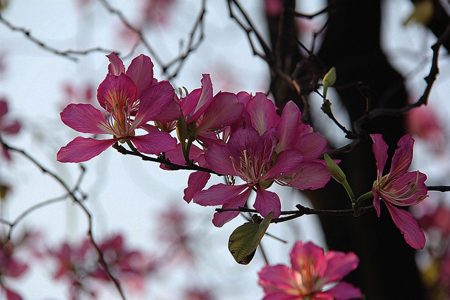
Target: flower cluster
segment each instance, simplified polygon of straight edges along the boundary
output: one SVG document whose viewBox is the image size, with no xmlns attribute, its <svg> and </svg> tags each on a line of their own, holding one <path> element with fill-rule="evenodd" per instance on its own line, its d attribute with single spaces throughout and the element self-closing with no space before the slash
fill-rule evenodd
<svg viewBox="0 0 450 300">
<path fill-rule="evenodd" d="M 122 61 L 113 53 L 108 56 L 110 62 L 107 76 L 98 88 L 97 97 L 103 112 L 88 104 L 70 104 L 61 112 L 61 119 L 68 126 L 83 133 L 112 135 L 112 138 L 100 140 L 88 137 L 78 137 L 60 150 L 57 156 L 59 162 L 79 162 L 89 160 L 117 142 L 126 143 L 134 150 L 148 154 L 162 154 L 173 163 L 184 165 L 194 164 L 227 177 L 229 185 L 220 184 L 203 191 L 211 175 L 202 171 L 191 174 L 184 199 L 202 205 L 220 205 L 224 208 L 237 208 L 245 205 L 252 190 L 256 191 L 256 200 L 254 206 L 264 217 L 273 211 L 275 219 L 280 215 L 281 205 L 278 196 L 267 189 L 274 183 L 294 187 L 301 190 L 322 188 L 331 178 L 320 158 L 327 145 L 326 139 L 307 125 L 302 123 L 300 109 L 292 102 L 287 103 L 280 117 L 275 104 L 260 92 L 253 95 L 243 92 L 238 93 L 220 92 L 214 95 L 211 77 L 204 73 L 200 87 L 183 96 L 176 94 L 169 82 L 156 80 L 153 76 L 153 64 L 148 56 L 140 55 L 134 59 L 126 71 Z M 237 211 L 217 213 L 212 222 L 219 227 L 239 214 Z M 169 134 L 175 128 L 177 132 L 178 141 Z M 237 184 L 235 179 L 241 179 L 243 183 Z"/>
</svg>

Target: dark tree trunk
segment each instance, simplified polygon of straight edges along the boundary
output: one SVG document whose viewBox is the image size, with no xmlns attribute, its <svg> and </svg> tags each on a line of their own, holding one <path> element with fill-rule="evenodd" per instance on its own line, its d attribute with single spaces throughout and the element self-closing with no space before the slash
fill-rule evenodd
<svg viewBox="0 0 450 300">
<path fill-rule="evenodd" d="M 407 100 L 407 96 L 401 75 L 392 68 L 383 53 L 380 44 L 381 0 L 329 0 L 330 5 L 335 8 L 329 11 L 329 22 L 321 48 L 318 55 L 326 70 L 336 66 L 338 80 L 335 86 L 342 102 L 349 114 L 352 122 L 364 114 L 366 107 L 366 99 L 357 87 L 364 87 L 372 108 L 383 107 L 395 108 L 404 106 Z M 335 217 L 325 216 L 320 218 L 329 249 L 355 252 L 361 259 L 358 269 L 348 277 L 348 281 L 361 288 L 367 299 L 426 299 L 415 259 L 415 251 L 405 241 L 399 230 L 394 224 L 387 210 L 384 206 L 379 219 L 374 212 L 360 217 Z M 376 177 L 375 162 L 370 140 L 366 134 L 366 139 L 350 152 L 339 157 L 342 161 L 340 165 L 346 174 L 357 197 L 370 190 Z M 271 31 L 272 44 L 279 65 L 289 75 L 300 64 L 307 65 L 299 53 L 298 48 L 292 46 L 292 30 L 286 30 L 293 22 L 293 15 L 287 12 L 286 8 L 295 8 L 295 1 L 285 1 L 285 12 L 283 17 L 269 19 L 269 27 Z M 377 118 L 362 127 L 368 133 L 381 133 L 389 146 L 389 156 L 392 157 L 398 141 L 405 132 L 402 118 L 394 117 Z M 338 209 L 351 207 L 349 199 L 344 189 L 333 181 L 323 189 L 306 193 L 316 208 Z M 282 108 L 287 101 L 292 99 L 302 106 L 295 89 L 283 82 L 276 74 L 272 74 L 272 92 L 278 106 Z M 300 76 L 305 76 L 305 72 L 299 72 Z"/>
</svg>

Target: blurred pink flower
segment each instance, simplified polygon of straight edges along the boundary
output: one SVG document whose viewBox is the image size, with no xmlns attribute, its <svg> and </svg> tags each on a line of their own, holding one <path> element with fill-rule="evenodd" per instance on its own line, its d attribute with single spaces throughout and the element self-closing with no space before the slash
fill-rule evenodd
<svg viewBox="0 0 450 300">
<path fill-rule="evenodd" d="M 9 288 L 6 284 L 4 280 L 6 278 L 18 278 L 23 275 L 28 268 L 27 264 L 24 263 L 16 258 L 14 254 L 15 246 L 9 240 L 3 239 L 0 242 L 0 291 L 3 290 L 6 295 L 6 300 L 22 300 L 22 297 L 17 293 Z"/>
<path fill-rule="evenodd" d="M 84 103 L 88 104 L 89 103 L 93 104 L 94 98 L 94 87 L 89 83 L 84 84 L 80 86 L 76 86 L 75 84 L 71 83 L 66 83 L 63 85 L 64 97 L 62 103 L 64 107 L 68 104 L 73 103 Z"/>
<path fill-rule="evenodd" d="M 362 298 L 361 290 L 345 282 L 340 282 L 346 275 L 357 268 L 359 261 L 358 257 L 352 252 L 346 254 L 342 252 L 330 251 L 325 255 L 323 249 L 310 242 L 303 244 L 300 240 L 294 246 L 290 254 L 291 268 L 285 265 L 266 266 L 258 273 L 259 277 L 259 284 L 264 290 L 265 295 L 264 300 L 291 300 L 302 299 L 321 300 L 325 299 L 330 300 L 334 299 L 341 300 L 357 298 Z M 331 284 L 335 285 L 331 288 L 326 288 Z"/>
<path fill-rule="evenodd" d="M 283 11 L 284 10 L 283 5 L 284 0 L 265 0 L 265 4 L 267 15 L 270 17 L 280 17 Z"/>
<path fill-rule="evenodd" d="M 425 230 L 437 229 L 441 233 L 443 238 L 450 238 L 450 209 L 443 204 L 439 204 L 436 208 L 431 211 L 427 212 L 418 219 L 421 228 Z"/>
<path fill-rule="evenodd" d="M 395 206 L 409 206 L 417 204 L 424 200 L 427 196 L 427 188 L 424 182 L 427 178 L 426 175 L 418 171 L 412 172 L 407 172 L 412 162 L 414 139 L 408 134 L 402 137 L 398 143 L 398 147 L 392 159 L 390 171 L 387 175 L 382 176 L 385 165 L 388 157 L 387 152 L 388 147 L 380 134 L 370 134 L 373 141 L 373 151 L 376 159 L 377 171 L 377 180 L 374 182 L 372 190 L 374 197 L 373 203 L 376 209 L 378 217 L 380 214 L 380 198 L 383 200 L 389 211 L 394 222 L 404 236 L 407 243 L 412 247 L 416 249 L 423 249 L 426 240 L 424 234 L 411 214 L 403 209 L 399 209 Z"/>
<path fill-rule="evenodd" d="M 435 113 L 430 106 L 421 106 L 416 108 L 409 110 L 406 116 L 406 125 L 409 132 L 414 135 L 421 139 L 425 140 L 433 145 L 436 151 L 443 151 L 443 145 L 444 131 Z"/>
<path fill-rule="evenodd" d="M 179 119 L 180 111 L 168 109 L 174 100 L 174 90 L 168 81 L 157 82 L 153 77 L 153 65 L 149 57 L 142 55 L 135 58 L 126 72 L 122 62 L 114 53 L 109 55 L 110 63 L 108 67 L 109 73 L 99 87 L 97 96 L 100 106 L 106 110 L 106 119 L 101 111 L 89 104 L 71 104 L 66 107 L 61 114 L 61 119 L 66 125 L 79 132 L 97 134 L 109 134 L 114 135 L 112 139 L 99 140 L 91 138 L 77 137 L 66 146 L 61 148 L 57 155 L 57 160 L 61 162 L 79 162 L 86 161 L 98 155 L 116 142 L 131 141 L 140 152 L 150 154 L 158 154 L 175 148 L 176 142 L 168 133 L 160 131 L 155 127 L 146 123 L 150 121 L 169 120 Z M 135 136 L 135 130 L 140 128 L 145 129 L 148 133 L 140 136 Z"/>
<path fill-rule="evenodd" d="M 3 135 L 15 135 L 20 131 L 21 127 L 21 125 L 18 120 L 7 120 L 8 106 L 6 99 L 2 98 L 0 98 L 0 136 Z M 11 160 L 11 158 L 6 148 L 1 143 L 1 148 L 2 154 L 5 158 L 7 161 Z"/>
</svg>

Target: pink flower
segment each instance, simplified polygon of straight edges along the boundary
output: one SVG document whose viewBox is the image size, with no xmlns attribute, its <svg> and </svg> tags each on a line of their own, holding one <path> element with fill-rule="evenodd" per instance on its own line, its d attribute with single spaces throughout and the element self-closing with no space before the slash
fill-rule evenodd
<svg viewBox="0 0 450 300">
<path fill-rule="evenodd" d="M 312 189 L 312 190 L 324 187 L 331 177 L 325 166 L 324 161 L 318 158 L 325 152 L 327 145 L 327 141 L 324 136 L 313 131 L 312 127 L 306 124 L 301 121 L 301 113 L 298 107 L 293 101 L 289 101 L 283 109 L 280 121 L 277 127 L 279 141 L 276 149 L 277 153 L 290 149 L 294 149 L 301 152 L 303 159 L 295 173 L 290 176 L 281 176 L 277 178 L 277 182 L 281 185 L 287 185 L 301 190 Z"/>
<path fill-rule="evenodd" d="M 434 151 L 438 152 L 442 152 L 444 147 L 444 131 L 435 113 L 430 106 L 420 106 L 409 111 L 406 115 L 406 125 L 410 133 L 414 135 L 423 140 L 427 141 L 427 145 L 431 145 Z"/>
<path fill-rule="evenodd" d="M 189 151 L 189 158 L 203 167 L 209 167 L 202 157 L 205 151 L 213 144 L 225 144 L 231 130 L 230 127 L 241 119 L 244 106 L 234 93 L 220 92 L 213 96 L 213 89 L 211 79 L 208 74 L 204 74 L 202 80 L 202 87 L 193 91 L 188 95 L 180 100 L 180 104 L 186 125 L 186 129 L 178 128 L 178 133 L 181 139 L 188 139 L 188 144 L 197 140 L 203 149 L 188 145 L 185 151 Z M 190 202 L 195 194 L 203 189 L 210 178 L 210 174 L 203 172 L 195 172 L 190 175 L 187 188 L 184 197 L 185 201 Z M 173 162 L 180 161 L 181 151 L 173 152 L 165 154 Z M 184 156 L 181 160 L 185 161 Z"/>
<path fill-rule="evenodd" d="M 213 142 L 219 139 L 218 134 L 222 132 L 226 127 L 231 125 L 240 119 L 244 108 L 242 103 L 240 103 L 236 95 L 232 93 L 224 92 L 220 92 L 213 96 L 213 89 L 211 80 L 209 74 L 204 74 L 202 80 L 202 87 L 193 91 L 187 96 L 179 101 L 188 129 L 188 134 L 194 138 L 204 142 Z"/>
<path fill-rule="evenodd" d="M 251 191 L 255 189 L 257 194 L 254 206 L 264 217 L 274 211 L 274 219 L 280 215 L 281 205 L 278 195 L 265 189 L 281 174 L 292 174 L 304 157 L 296 150 L 286 150 L 274 157 L 274 150 L 276 146 L 275 130 L 273 129 L 260 136 L 256 130 L 249 126 L 237 130 L 226 145 L 213 145 L 204 155 L 209 167 L 217 173 L 241 178 L 245 183 L 241 185 L 231 185 L 219 184 L 194 195 L 194 202 L 201 205 L 223 205 L 222 208 L 236 208 L 245 204 Z M 237 211 L 216 213 L 213 220 L 214 225 L 220 226 L 238 215 Z"/>
<path fill-rule="evenodd" d="M 324 137 L 317 133 L 313 132 L 311 127 L 301 122 L 301 115 L 297 106 L 292 102 L 287 104 L 281 118 L 276 114 L 277 108 L 264 94 L 258 93 L 253 97 L 245 93 L 238 93 L 238 99 L 245 107 L 241 119 L 241 126 L 235 129 L 226 145 L 222 144 L 212 144 L 205 154 L 205 159 L 208 167 L 220 174 L 230 176 L 230 181 L 233 185 L 217 185 L 193 195 L 195 203 L 202 205 L 223 205 L 222 208 L 237 208 L 244 205 L 252 189 L 256 191 L 257 195 L 254 207 L 264 216 L 274 211 L 274 218 L 279 217 L 281 209 L 279 197 L 275 193 L 265 190 L 275 182 L 281 185 L 291 186 L 300 189 L 314 189 L 323 187 L 330 178 L 323 161 L 318 159 L 325 149 L 327 143 Z M 216 212 L 213 222 L 216 226 L 220 226 L 238 215 L 238 211 Z M 246 184 L 240 185 L 234 185 L 234 177 L 242 179 Z M 203 188 L 206 183 L 202 178 L 197 178 L 200 183 L 197 187 Z"/>
<path fill-rule="evenodd" d="M 383 171 L 388 157 L 387 152 L 388 147 L 380 134 L 370 134 L 373 141 L 373 151 L 376 159 L 377 171 L 377 179 L 373 185 L 372 192 L 374 195 L 373 205 L 375 206 L 378 216 L 380 216 L 380 198 L 384 201 L 389 211 L 394 222 L 404 236 L 407 243 L 412 247 L 416 249 L 423 249 L 426 240 L 424 234 L 420 229 L 416 221 L 410 213 L 402 209 L 399 209 L 395 206 L 410 206 L 422 202 L 427 196 L 427 188 L 425 185 L 426 175 L 418 171 L 412 172 L 406 172 L 412 163 L 414 139 L 408 134 L 402 137 L 398 143 L 398 149 L 396 150 L 392 159 L 390 172 L 386 175 L 382 176 Z"/>
<path fill-rule="evenodd" d="M 23 275 L 28 268 L 26 264 L 22 262 L 15 257 L 14 249 L 15 249 L 14 245 L 9 241 L 0 240 L 0 296 L 1 294 L 1 289 L 5 292 L 7 300 L 22 300 L 22 298 L 19 294 L 12 290 L 6 285 L 5 278 L 18 278 Z"/>
<path fill-rule="evenodd" d="M 358 257 L 353 253 L 347 253 L 332 251 L 325 254 L 323 249 L 310 242 L 303 244 L 300 240 L 294 246 L 290 254 L 291 268 L 285 265 L 265 266 L 259 273 L 259 284 L 263 287 L 265 294 L 264 300 L 289 300 L 306 299 L 317 300 L 350 299 L 362 297 L 361 291 L 350 284 L 343 282 L 339 282 L 349 273 L 357 268 L 359 261 Z M 325 288 L 330 284 L 337 284 L 329 289 Z"/>
<path fill-rule="evenodd" d="M 11 121 L 9 119 L 8 121 L 6 116 L 8 112 L 8 104 L 6 100 L 7 99 L 0 98 L 0 135 L 13 135 L 17 134 L 20 130 L 21 126 L 19 122 L 20 121 L 15 120 Z M 1 145 L 1 148 L 2 154 L 6 159 L 7 160 L 11 160 L 11 158 L 6 148 Z"/>
<path fill-rule="evenodd" d="M 106 118 L 100 110 L 89 104 L 71 104 L 66 107 L 61 114 L 61 119 L 66 125 L 79 132 L 95 134 L 108 134 L 113 135 L 113 139 L 100 140 L 89 138 L 77 137 L 66 146 L 61 148 L 57 155 L 58 162 L 79 162 L 86 161 L 98 155 L 116 142 L 131 141 L 138 151 L 149 154 L 158 154 L 175 148 L 176 142 L 167 132 L 159 132 L 157 128 L 146 123 L 150 121 L 173 120 L 179 118 L 181 111 L 167 109 L 174 100 L 174 90 L 168 81 L 157 82 L 153 77 L 152 62 L 147 56 L 141 55 L 134 59 L 125 73 L 122 61 L 114 54 L 110 54 L 109 73 L 98 88 L 97 96 L 100 106 L 106 110 Z M 136 130 L 141 128 L 147 131 L 146 135 L 136 136 Z"/>
</svg>

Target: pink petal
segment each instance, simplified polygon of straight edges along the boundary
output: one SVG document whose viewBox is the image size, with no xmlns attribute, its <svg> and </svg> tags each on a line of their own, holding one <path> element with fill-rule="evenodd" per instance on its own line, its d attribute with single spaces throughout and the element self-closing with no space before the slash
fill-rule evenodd
<svg viewBox="0 0 450 300">
<path fill-rule="evenodd" d="M 201 191 L 194 195 L 194 203 L 204 206 L 211 206 L 223 204 L 222 208 L 237 208 L 241 206 L 244 206 L 247 200 L 248 196 L 251 191 L 247 185 L 239 185 L 235 186 L 222 184 L 218 184 L 211 187 L 207 190 Z M 237 216 L 240 213 L 237 211 L 231 211 L 229 212 L 225 212 L 215 213 L 213 220 L 213 224 L 218 227 L 222 226 L 227 222 Z"/>
<path fill-rule="evenodd" d="M 292 267 L 292 269 L 298 272 L 302 272 L 306 264 L 313 264 L 313 270 L 316 270 L 316 272 L 321 268 L 324 263 L 324 250 L 320 247 L 316 245 L 311 242 L 303 243 L 299 240 L 294 246 L 290 254 L 290 260 Z"/>
<path fill-rule="evenodd" d="M 377 169 L 377 174 L 378 172 L 377 178 L 380 182 L 382 175 L 388 156 L 387 153 L 388 147 L 387 145 L 382 138 L 382 134 L 371 134 L 370 137 L 372 138 L 373 144 L 372 148 L 375 156 Z"/>
<path fill-rule="evenodd" d="M 214 99 L 209 106 L 205 111 L 203 117 L 201 121 L 197 126 L 197 131 L 200 133 L 206 130 L 216 130 L 232 124 L 238 120 L 241 116 L 244 108 L 243 104 L 239 102 L 235 94 L 229 93 L 218 93 L 214 98 Z"/>
<path fill-rule="evenodd" d="M 327 184 L 331 177 L 325 166 L 320 162 L 302 162 L 296 172 L 296 174 L 293 180 L 289 182 L 289 186 L 294 187 L 301 190 L 309 189 L 313 190 L 318 189 L 323 187 Z"/>
<path fill-rule="evenodd" d="M 61 113 L 61 119 L 63 123 L 75 130 L 79 132 L 97 134 L 115 134 L 108 123 L 106 122 L 102 112 L 97 109 L 89 104 L 69 104 Z"/>
<path fill-rule="evenodd" d="M 341 300 L 354 299 L 358 299 L 362 298 L 362 294 L 359 288 L 357 288 L 350 284 L 345 282 L 340 283 L 329 290 L 319 294 L 326 294 L 331 295 L 334 299 Z"/>
<path fill-rule="evenodd" d="M 327 261 L 325 268 L 321 274 L 323 278 L 328 278 L 327 283 L 330 283 L 340 281 L 345 276 L 358 267 L 359 262 L 359 258 L 355 254 L 351 252 L 347 253 L 333 251 L 329 251 L 325 256 L 325 260 Z"/>
<path fill-rule="evenodd" d="M 327 146 L 327 141 L 324 136 L 318 133 L 309 133 L 297 138 L 293 143 L 292 147 L 299 150 L 304 154 L 305 160 L 309 160 L 316 159 L 321 155 L 322 155 L 325 150 Z"/>
<path fill-rule="evenodd" d="M 275 178 L 280 175 L 289 175 L 296 171 L 302 164 L 303 160 L 303 156 L 301 152 L 297 150 L 286 150 L 279 153 L 274 164 L 264 175 L 261 180 L 271 179 Z"/>
<path fill-rule="evenodd" d="M 221 207 L 223 209 L 236 208 L 245 206 L 246 202 L 251 191 L 249 188 L 237 196 L 231 199 Z M 215 213 L 212 221 L 213 225 L 217 227 L 221 227 L 226 223 L 234 218 L 239 215 L 239 211 L 231 211 L 229 212 L 217 212 Z"/>
<path fill-rule="evenodd" d="M 206 151 L 205 155 L 205 159 L 210 168 L 216 172 L 220 174 L 227 175 L 237 175 L 233 167 L 232 159 L 230 158 L 232 155 L 228 146 L 218 145 L 212 145 L 210 149 Z"/>
<path fill-rule="evenodd" d="M 110 63 L 108 66 L 108 70 L 110 75 L 113 75 L 118 76 L 122 73 L 125 73 L 125 70 L 124 65 L 122 61 L 115 53 L 110 53 L 112 54 L 107 55 L 108 59 L 109 59 Z"/>
<path fill-rule="evenodd" d="M 178 120 L 182 115 L 183 114 L 179 103 L 174 99 L 168 103 L 170 104 L 165 108 L 163 112 L 159 114 L 154 117 L 154 121 L 156 121 L 164 123 L 168 123 L 173 121 L 174 120 Z"/>
<path fill-rule="evenodd" d="M 380 217 L 381 210 L 380 207 L 380 197 L 378 193 L 375 188 L 372 188 L 372 192 L 374 196 L 373 200 L 373 204 L 376 210 L 378 218 L 379 217 Z"/>
<path fill-rule="evenodd" d="M 395 207 L 389 203 L 385 202 L 386 206 L 387 206 L 393 220 L 396 225 L 404 236 L 405 240 L 412 248 L 420 250 L 424 247 L 426 240 L 425 235 L 419 227 L 417 222 L 410 213 L 404 210 Z"/>
<path fill-rule="evenodd" d="M 403 174 L 406 173 L 411 164 L 413 156 L 413 150 L 414 140 L 409 133 L 400 139 L 398 143 L 398 148 L 396 150 L 392 159 L 391 168 L 389 174 L 389 180 L 395 180 Z"/>
<path fill-rule="evenodd" d="M 295 141 L 299 136 L 297 126 L 301 126 L 301 124 L 305 125 L 300 122 L 301 118 L 301 114 L 299 109 L 297 105 L 293 102 L 289 101 L 285 106 L 282 111 L 281 119 L 277 129 L 279 136 L 279 143 L 277 147 L 277 151 L 282 151 L 288 148 L 294 140 Z"/>
<path fill-rule="evenodd" d="M 140 95 L 146 90 L 152 86 L 153 82 L 153 64 L 151 60 L 148 56 L 142 54 L 137 57 L 133 59 L 131 63 L 126 72 L 126 75 L 133 80 L 137 88 L 137 98 L 140 98 Z"/>
<path fill-rule="evenodd" d="M 420 202 L 425 199 L 428 191 L 426 186 L 424 182 L 425 182 L 428 177 L 424 174 L 417 171 L 415 172 L 409 172 L 404 174 L 389 186 L 384 189 L 379 193 L 386 194 L 383 192 L 396 195 L 396 197 L 392 197 L 389 199 L 384 199 L 395 205 L 400 206 L 408 206 L 416 204 Z M 417 186 L 410 186 L 417 181 Z"/>
<path fill-rule="evenodd" d="M 66 146 L 61 148 L 57 154 L 57 160 L 60 162 L 74 162 L 76 163 L 86 161 L 98 155 L 112 145 L 117 139 L 95 140 L 97 139 L 88 138 L 76 137 L 73 141 L 69 142 Z"/>
<path fill-rule="evenodd" d="M 218 184 L 212 186 L 208 189 L 197 193 L 194 197 L 194 202 L 202 206 L 209 206 L 222 205 L 230 201 L 231 201 L 249 187 L 246 185 L 234 185 Z"/>
<path fill-rule="evenodd" d="M 277 218 L 280 216 L 281 206 L 280 200 L 277 194 L 269 191 L 265 190 L 259 186 L 257 186 L 257 194 L 254 206 L 263 217 L 267 216 L 271 212 L 273 212 L 273 218 Z"/>
<path fill-rule="evenodd" d="M 143 124 L 144 124 L 151 120 L 155 120 L 158 116 L 162 114 L 166 114 L 165 109 L 169 106 L 170 102 L 175 102 L 174 98 L 175 94 L 172 85 L 167 81 L 163 81 L 145 90 L 141 96 L 139 107 L 135 120 L 133 123 L 133 128 L 136 128 Z M 180 110 L 176 115 L 170 116 L 169 121 L 173 121 L 177 119 L 182 115 Z"/>
<path fill-rule="evenodd" d="M 20 295 L 13 291 L 3 286 L 4 289 L 6 293 L 6 300 L 23 300 L 23 299 Z"/>
<path fill-rule="evenodd" d="M 191 173 L 189 177 L 188 183 L 188 187 L 184 190 L 184 195 L 183 199 L 187 202 L 190 203 L 196 193 L 200 191 L 205 187 L 207 183 L 210 178 L 210 174 L 206 172 L 198 171 L 197 172 Z"/>
<path fill-rule="evenodd" d="M 189 123 L 197 119 L 207 108 L 213 100 L 213 91 L 211 79 L 209 74 L 203 74 L 202 83 L 201 93 L 198 99 L 187 98 L 194 102 L 188 104 L 190 106 L 186 107 L 190 112 L 190 108 L 194 105 L 195 108 L 193 110 L 190 114 L 190 118 L 186 122 Z"/>
<path fill-rule="evenodd" d="M 1 118 L 7 114 L 8 112 L 8 102 L 6 100 L 2 99 L 0 99 L 0 118 Z"/>
<path fill-rule="evenodd" d="M 260 135 L 272 128 L 276 127 L 280 121 L 280 117 L 276 114 L 277 108 L 272 101 L 268 99 L 263 93 L 256 93 L 256 94 L 247 105 L 245 109 L 249 113 L 251 120 L 251 125 L 257 130 Z"/>
<path fill-rule="evenodd" d="M 159 154 L 163 152 L 171 150 L 175 148 L 177 144 L 176 139 L 169 134 L 165 132 L 151 132 L 147 134 L 142 136 L 128 137 L 133 143 L 136 147 L 138 151 L 148 154 Z"/>
<path fill-rule="evenodd" d="M 286 294 L 283 292 L 273 292 L 275 293 L 266 294 L 268 295 L 264 296 L 263 300 L 298 300 L 300 296 L 296 295 L 292 295 Z"/>
<path fill-rule="evenodd" d="M 121 74 L 120 76 L 107 75 L 103 82 L 98 86 L 97 95 L 98 101 L 101 106 L 106 109 L 107 105 L 109 110 L 112 108 L 117 108 L 120 114 L 122 109 L 128 106 L 131 106 L 136 99 L 136 87 L 133 81 L 125 74 Z"/>
<path fill-rule="evenodd" d="M 165 155 L 172 163 L 180 165 L 184 165 L 186 164 L 185 159 L 182 153 L 181 146 L 179 143 L 174 150 L 165 151 Z M 193 162 L 198 162 L 199 158 L 204 152 L 203 150 L 194 145 L 192 145 L 189 154 L 189 159 L 193 160 Z"/>
<path fill-rule="evenodd" d="M 295 295 L 299 295 L 298 287 L 296 285 L 296 281 L 291 271 L 287 266 L 279 264 L 274 266 L 266 266 L 258 273 L 259 279 L 258 283 L 264 290 L 266 297 L 274 293 L 281 293 L 287 296 L 292 296 L 291 292 L 295 291 Z"/>
<path fill-rule="evenodd" d="M 0 126 L 0 132 L 2 132 L 6 134 L 16 134 L 20 131 L 21 127 L 21 124 L 18 122 L 20 121 L 15 120 L 10 124 L 2 128 Z"/>
</svg>

